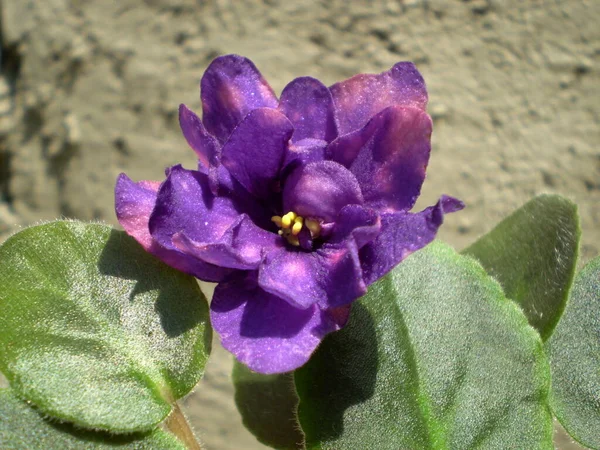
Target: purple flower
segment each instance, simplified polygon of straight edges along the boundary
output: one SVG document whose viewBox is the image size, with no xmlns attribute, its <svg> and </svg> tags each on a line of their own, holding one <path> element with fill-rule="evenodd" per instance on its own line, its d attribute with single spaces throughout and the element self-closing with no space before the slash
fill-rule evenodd
<svg viewBox="0 0 600 450">
<path fill-rule="evenodd" d="M 199 170 L 187 170 L 178 165 L 168 169 L 163 183 L 143 181 L 136 183 L 121 173 L 116 185 L 116 212 L 121 225 L 149 251 L 172 266 L 206 281 L 218 282 L 211 306 L 211 321 L 224 346 L 251 369 L 264 373 L 288 372 L 304 364 L 325 335 L 346 325 L 351 303 L 365 293 L 368 285 L 380 278 L 411 253 L 433 240 L 445 214 L 463 208 L 462 202 L 444 195 L 436 205 L 417 213 L 409 213 L 420 193 L 430 152 L 431 119 L 425 112 L 427 95 L 423 79 L 412 63 L 398 63 L 390 70 L 377 75 L 361 74 L 327 88 L 318 80 L 308 77 L 297 78 L 285 87 L 279 100 L 250 60 L 233 55 L 217 58 L 209 67 L 201 80 L 202 120 L 184 105 L 180 106 L 180 123 L 184 136 L 199 158 Z"/>
</svg>

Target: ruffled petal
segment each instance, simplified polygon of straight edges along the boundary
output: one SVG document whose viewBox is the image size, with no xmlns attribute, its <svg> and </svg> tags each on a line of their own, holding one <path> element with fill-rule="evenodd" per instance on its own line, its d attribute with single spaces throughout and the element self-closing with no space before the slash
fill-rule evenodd
<svg viewBox="0 0 600 450">
<path fill-rule="evenodd" d="M 201 97 L 203 108 L 203 122 L 208 132 L 217 138 L 221 144 L 225 142 L 234 129 L 251 110 L 262 107 L 277 108 L 278 102 L 272 89 L 255 66 L 249 59 L 236 55 L 227 55 L 216 58 L 208 67 L 201 81 Z"/>
<path fill-rule="evenodd" d="M 413 64 L 409 62 L 400 62 L 387 71 L 379 74 L 360 74 L 341 82 L 337 83 L 330 87 L 336 108 L 339 130 L 339 134 L 343 135 L 356 130 L 365 125 L 369 119 L 387 107 L 396 105 L 401 106 L 410 106 L 425 110 L 428 99 L 425 83 L 421 75 Z"/>
<path fill-rule="evenodd" d="M 176 166 L 171 169 L 167 178 L 159 190 L 155 207 L 149 221 L 150 234 L 162 247 L 177 251 L 204 262 L 229 268 L 244 269 L 256 268 L 261 261 L 261 252 L 276 248 L 281 244 L 281 238 L 274 233 L 270 233 L 256 226 L 244 213 L 249 205 L 239 205 L 232 199 L 224 196 L 214 197 L 210 191 L 208 176 L 199 172 L 186 170 L 180 166 Z"/>
<path fill-rule="evenodd" d="M 232 133 L 222 150 L 222 163 L 243 187 L 260 199 L 269 197 L 273 189 L 283 163 L 288 142 L 293 132 L 293 127 L 287 118 L 277 110 L 266 108 L 252 110 Z"/>
<path fill-rule="evenodd" d="M 312 252 L 296 251 L 288 249 L 282 249 L 269 253 L 265 258 L 259 269 L 259 284 L 265 290 L 285 300 L 292 305 L 299 308 L 306 309 L 317 303 L 322 309 L 342 306 L 348 304 L 366 293 L 366 286 L 364 282 L 356 245 L 353 240 L 348 240 L 339 245 L 324 245 L 319 249 Z"/>
<path fill-rule="evenodd" d="M 320 161 L 297 167 L 285 180 L 283 192 L 283 201 L 284 211 L 293 211 L 304 217 L 315 217 L 327 222 L 332 222 L 344 206 L 350 204 L 363 204 L 363 199 L 359 185 L 354 175 L 342 165 L 332 161 Z"/>
<path fill-rule="evenodd" d="M 297 309 L 285 301 L 261 289 L 252 275 L 244 278 L 240 277 L 219 284 L 215 290 L 211 306 L 211 323 L 220 336 L 222 345 L 237 357 L 237 359 L 256 372 L 268 374 L 292 371 L 305 363 L 325 335 L 344 326 L 349 314 L 349 306 L 326 311 L 319 310 L 316 305 L 306 309 Z"/>
<path fill-rule="evenodd" d="M 293 140 L 297 141 L 308 138 L 323 140 L 330 142 L 337 136 L 337 126 L 332 95 L 326 86 L 318 80 L 311 77 L 301 77 L 293 80 L 285 87 L 280 97 L 279 110 L 287 116 L 294 126 Z"/>
<path fill-rule="evenodd" d="M 349 238 L 353 238 L 358 249 L 375 239 L 381 231 L 381 220 L 379 215 L 375 210 L 359 205 L 346 205 L 340 212 L 333 227 L 328 243 L 333 244 L 345 241 Z"/>
<path fill-rule="evenodd" d="M 146 250 L 160 259 L 167 264 L 179 270 L 197 277 L 206 281 L 217 282 L 221 281 L 231 273 L 230 269 L 215 266 L 186 255 L 175 249 L 168 249 L 163 247 L 152 238 L 149 229 L 149 219 L 154 208 L 160 183 L 144 181 L 135 183 L 123 173 L 118 178 L 115 190 L 115 201 L 117 218 L 127 233 L 136 239 Z"/>
<path fill-rule="evenodd" d="M 382 228 L 378 237 L 360 250 L 360 257 L 365 282 L 369 285 L 384 275 L 409 255 L 425 246 L 435 238 L 438 228 L 442 225 L 444 214 L 461 210 L 465 206 L 462 202 L 452 197 L 442 196 L 435 206 L 429 207 L 422 211 L 414 214 L 402 211 L 394 213 L 385 213 L 381 215 Z"/>
<path fill-rule="evenodd" d="M 213 197 L 208 185 L 208 177 L 200 172 L 187 170 L 178 165 L 171 168 L 169 173 L 158 192 L 156 205 L 149 221 L 149 226 L 152 237 L 165 248 L 173 248 L 172 241 L 173 234 L 183 233 L 191 239 L 206 242 L 217 242 L 234 223 L 242 212 L 237 209 L 231 199 L 223 197 Z"/>
<path fill-rule="evenodd" d="M 217 242 L 201 242 L 195 241 L 183 233 L 176 233 L 172 239 L 174 245 L 181 251 L 187 254 L 218 266 L 246 270 L 257 269 L 265 253 L 272 251 L 283 246 L 283 241 L 277 234 L 266 231 L 258 227 L 245 214 L 238 217 L 237 221 L 231 226 Z"/>
<path fill-rule="evenodd" d="M 198 116 L 186 106 L 182 104 L 179 108 L 179 123 L 184 136 L 190 146 L 198 156 L 199 162 L 199 167 L 206 169 L 217 164 L 219 145 L 215 138 L 207 132 Z"/>
<path fill-rule="evenodd" d="M 430 117 L 423 111 L 416 108 L 391 107 L 384 110 L 371 119 L 366 126 L 357 131 L 339 138 L 330 144 L 326 152 L 327 157 L 344 165 L 354 174 L 359 183 L 365 200 L 365 204 L 382 212 L 389 212 L 411 209 L 419 195 L 424 179 L 431 149 L 430 140 L 432 125 Z"/>
</svg>

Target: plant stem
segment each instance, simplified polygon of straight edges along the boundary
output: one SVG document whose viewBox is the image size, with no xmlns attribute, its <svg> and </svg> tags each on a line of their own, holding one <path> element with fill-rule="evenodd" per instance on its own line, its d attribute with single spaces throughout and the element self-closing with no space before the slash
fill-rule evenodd
<svg viewBox="0 0 600 450">
<path fill-rule="evenodd" d="M 203 450 L 197 441 L 191 428 L 187 420 L 179 407 L 178 403 L 173 403 L 173 410 L 167 418 L 165 422 L 166 428 L 172 433 L 186 446 L 188 450 Z"/>
</svg>

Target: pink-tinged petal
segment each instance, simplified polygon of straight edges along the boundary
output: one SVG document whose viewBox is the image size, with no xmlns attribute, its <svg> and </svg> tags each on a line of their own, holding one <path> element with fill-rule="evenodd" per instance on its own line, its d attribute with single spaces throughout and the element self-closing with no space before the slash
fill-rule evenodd
<svg viewBox="0 0 600 450">
<path fill-rule="evenodd" d="M 135 238 L 147 251 L 151 248 L 153 241 L 148 228 L 149 217 L 154 207 L 160 182 L 142 181 L 135 183 L 125 174 L 121 173 L 117 180 L 115 190 L 115 207 L 118 220 L 128 234 Z"/>
<path fill-rule="evenodd" d="M 353 238 L 358 249 L 375 239 L 381 231 L 381 220 L 379 215 L 376 211 L 360 205 L 346 205 L 340 212 L 334 224 L 328 243 L 333 244 L 344 241 L 349 238 Z"/>
<path fill-rule="evenodd" d="M 284 245 L 283 241 L 277 234 L 266 231 L 258 227 L 244 214 L 228 229 L 218 242 L 199 242 L 191 239 L 183 233 L 178 233 L 173 236 L 173 244 L 182 252 L 218 266 L 246 270 L 257 269 L 265 253 L 279 248 Z"/>
<path fill-rule="evenodd" d="M 429 207 L 418 213 L 410 213 L 402 211 L 393 213 L 385 213 L 381 215 L 382 225 L 381 232 L 377 238 L 362 248 L 359 252 L 365 281 L 369 285 L 387 273 L 409 255 L 425 246 L 435 238 L 438 228 L 442 225 L 444 214 L 461 210 L 465 206 L 462 202 L 452 197 L 442 196 L 435 206 Z"/>
<path fill-rule="evenodd" d="M 244 278 L 238 277 L 217 285 L 211 305 L 211 323 L 219 335 L 223 346 L 236 356 L 238 360 L 254 371 L 267 374 L 288 372 L 296 369 L 305 363 L 326 334 L 339 329 L 345 325 L 349 314 L 349 306 L 322 312 L 316 305 L 306 309 L 297 309 L 285 301 L 261 289 L 251 275 Z"/>
<path fill-rule="evenodd" d="M 217 138 L 221 144 L 225 142 L 234 129 L 250 111 L 261 107 L 276 108 L 279 103 L 272 89 L 255 66 L 249 59 L 236 55 L 226 55 L 215 59 L 208 67 L 201 81 L 201 97 L 203 108 L 203 122 L 208 132 Z"/>
<path fill-rule="evenodd" d="M 206 169 L 217 164 L 219 145 L 215 138 L 207 132 L 198 116 L 186 106 L 182 104 L 179 108 L 179 123 L 184 136 L 190 146 L 198 156 L 199 162 L 199 166 Z"/>
<path fill-rule="evenodd" d="M 333 99 L 329 89 L 318 80 L 310 77 L 301 77 L 293 80 L 285 87 L 281 95 L 278 109 L 285 114 L 292 123 L 295 129 L 292 140 L 297 141 L 308 138 L 323 140 L 329 142 L 337 137 L 337 127 Z"/>
<path fill-rule="evenodd" d="M 363 204 L 363 199 L 359 185 L 354 175 L 342 165 L 332 161 L 320 161 L 297 167 L 285 180 L 283 192 L 283 201 L 284 211 L 293 211 L 302 216 L 318 218 L 326 222 L 332 222 L 344 206 L 351 204 Z"/>
<path fill-rule="evenodd" d="M 236 180 L 247 190 L 259 198 L 268 198 L 271 194 L 283 163 L 288 142 L 293 132 L 293 127 L 287 118 L 281 113 L 276 110 L 267 108 L 259 108 L 249 113 L 233 132 L 228 140 L 224 145 L 222 151 L 222 163 Z"/>
<path fill-rule="evenodd" d="M 347 167 L 356 176 L 365 200 L 365 204 L 382 212 L 389 212 L 411 209 L 419 195 L 425 175 L 431 149 L 430 140 L 432 125 L 430 117 L 419 108 L 391 107 L 382 111 L 374 117 L 361 129 L 341 137 L 330 144 L 326 152 L 329 158 Z"/>
<path fill-rule="evenodd" d="M 312 252 L 296 251 L 288 249 L 283 249 L 271 252 L 265 258 L 259 269 L 259 284 L 265 290 L 285 300 L 292 305 L 298 308 L 305 309 L 317 304 L 323 309 L 342 306 L 350 303 L 366 293 L 366 286 L 364 282 L 356 245 L 353 240 L 348 240 L 339 245 L 324 245 L 319 249 Z"/>
<path fill-rule="evenodd" d="M 157 257 L 167 264 L 181 271 L 197 277 L 206 281 L 217 282 L 221 281 L 230 274 L 231 270 L 209 264 L 186 255 L 176 250 L 164 248 L 152 238 L 149 229 L 149 218 L 154 208 L 160 183 L 144 181 L 135 183 L 123 173 L 118 178 L 115 190 L 115 203 L 117 218 L 127 233 L 133 237 L 143 246 L 145 250 Z"/>
<path fill-rule="evenodd" d="M 378 74 L 359 74 L 347 80 L 337 83 L 330 87 L 336 108 L 339 130 L 339 135 L 347 134 L 364 126 L 370 118 L 384 109 L 391 106 L 410 106 L 425 110 L 428 99 L 425 83 L 421 75 L 413 64 L 409 62 L 399 62 L 388 71 Z"/>
</svg>

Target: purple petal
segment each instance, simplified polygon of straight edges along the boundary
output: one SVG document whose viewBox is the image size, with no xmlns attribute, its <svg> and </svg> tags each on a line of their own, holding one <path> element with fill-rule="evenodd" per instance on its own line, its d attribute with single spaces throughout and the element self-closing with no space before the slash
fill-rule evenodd
<svg viewBox="0 0 600 450">
<path fill-rule="evenodd" d="M 172 239 L 174 245 L 182 252 L 218 266 L 246 270 L 257 269 L 265 253 L 277 249 L 283 245 L 282 239 L 277 234 L 266 231 L 258 227 L 244 214 L 225 232 L 218 242 L 196 242 L 183 233 L 176 233 Z"/>
<path fill-rule="evenodd" d="M 237 359 L 256 372 L 268 374 L 292 371 L 305 363 L 325 335 L 344 326 L 348 318 L 349 307 L 339 308 L 329 311 L 321 311 L 316 305 L 304 310 L 295 308 L 285 301 L 261 289 L 250 275 L 246 278 L 238 278 L 219 284 L 215 291 L 211 305 L 211 323 L 220 336 L 222 345 L 237 357 Z"/>
<path fill-rule="evenodd" d="M 154 210 L 150 218 L 149 226 L 152 237 L 164 248 L 179 251 L 196 259 L 209 263 L 231 268 L 248 269 L 257 267 L 261 259 L 262 251 L 277 248 L 281 240 L 275 233 L 270 233 L 257 227 L 244 214 L 243 208 L 231 199 L 223 196 L 214 197 L 209 189 L 208 176 L 196 171 L 189 171 L 175 165 L 171 170 L 168 177 L 159 190 Z"/>
<path fill-rule="evenodd" d="M 429 159 L 432 125 L 430 117 L 423 111 L 416 108 L 390 107 L 377 114 L 366 126 L 357 131 L 339 138 L 329 145 L 326 156 L 349 168 L 358 181 L 365 200 L 365 204 L 382 212 L 389 212 L 411 209 L 420 193 Z"/>
<path fill-rule="evenodd" d="M 326 222 L 332 222 L 343 207 L 349 204 L 363 204 L 363 199 L 359 185 L 355 177 L 348 169 L 333 161 L 320 161 L 298 167 L 285 179 L 283 194 L 284 211 L 293 211 L 302 216 L 318 218 Z"/>
<path fill-rule="evenodd" d="M 339 134 L 343 135 L 363 127 L 371 117 L 390 106 L 410 106 L 425 110 L 428 98 L 424 81 L 421 75 L 413 64 L 409 62 L 399 62 L 388 71 L 378 74 L 359 74 L 347 80 L 337 83 L 330 87 L 336 108 L 339 130 Z"/>
<path fill-rule="evenodd" d="M 233 132 L 223 147 L 222 152 L 222 163 L 242 186 L 259 198 L 266 198 L 270 196 L 284 159 L 287 145 L 293 131 L 292 125 L 284 115 L 276 110 L 265 108 L 259 108 L 249 113 Z"/>
<path fill-rule="evenodd" d="M 148 252 L 152 246 L 153 241 L 148 228 L 149 219 L 155 204 L 160 182 L 142 181 L 135 184 L 126 174 L 121 173 L 117 180 L 115 190 L 115 207 L 118 220 L 128 234 L 135 238 Z"/>
<path fill-rule="evenodd" d="M 208 242 L 217 242 L 237 219 L 242 212 L 238 210 L 230 199 L 222 197 L 213 197 L 208 186 L 208 177 L 200 172 L 186 170 L 179 165 L 171 168 L 167 178 L 159 190 L 155 207 L 150 219 L 149 225 L 152 236 L 163 246 L 167 248 L 172 248 L 171 237 L 177 233 L 183 233 L 193 240 Z"/>
<path fill-rule="evenodd" d="M 265 290 L 285 300 L 293 306 L 304 309 L 317 304 L 323 309 L 342 306 L 348 304 L 366 293 L 366 286 L 363 280 L 356 244 L 351 239 L 340 245 L 324 245 L 318 250 L 311 252 L 297 251 L 284 248 L 270 253 L 265 258 L 259 269 L 259 284 Z"/>
<path fill-rule="evenodd" d="M 160 183 L 144 181 L 135 183 L 122 173 L 118 178 L 115 190 L 115 201 L 117 218 L 127 233 L 136 239 L 146 250 L 174 268 L 197 277 L 206 281 L 218 282 L 222 280 L 229 274 L 231 270 L 215 266 L 185 255 L 178 251 L 165 248 L 158 244 L 152 237 L 149 230 L 149 220 L 157 199 L 157 192 Z"/>
<path fill-rule="evenodd" d="M 375 239 L 381 231 L 381 220 L 378 213 L 374 210 L 358 205 L 348 205 L 341 210 L 336 220 L 332 231 L 328 243 L 333 244 L 344 241 L 351 236 L 355 241 L 358 249 Z"/>
<path fill-rule="evenodd" d="M 203 121 L 207 130 L 218 139 L 221 144 L 225 142 L 234 129 L 251 110 L 263 107 L 276 108 L 278 103 L 274 92 L 255 66 L 249 59 L 236 55 L 228 55 L 217 58 L 209 65 L 201 81 L 201 97 L 203 108 Z"/>
<path fill-rule="evenodd" d="M 179 121 L 181 129 L 187 142 L 197 155 L 199 160 L 199 166 L 207 169 L 211 166 L 216 165 L 218 156 L 219 146 L 218 142 L 206 130 L 199 117 L 186 106 L 182 104 L 179 108 Z"/>
<path fill-rule="evenodd" d="M 290 82 L 283 90 L 278 108 L 289 118 L 295 129 L 293 136 L 294 141 L 310 138 L 331 142 L 337 135 L 337 126 L 332 95 L 326 86 L 316 79 L 309 77 L 300 77 Z"/>
<path fill-rule="evenodd" d="M 462 202 L 452 197 L 442 196 L 436 205 L 415 214 L 402 211 L 393 213 L 385 213 L 381 215 L 382 225 L 381 232 L 377 238 L 360 250 L 360 256 L 365 282 L 369 285 L 383 276 L 409 255 L 425 246 L 435 238 L 438 229 L 443 222 L 443 215 L 460 210 L 465 206 Z"/>
<path fill-rule="evenodd" d="M 287 149 L 283 165 L 286 169 L 291 167 L 292 163 L 300 163 L 305 165 L 311 162 L 323 161 L 328 143 L 326 141 L 317 139 L 303 139 L 303 140 L 290 144 Z"/>
</svg>

